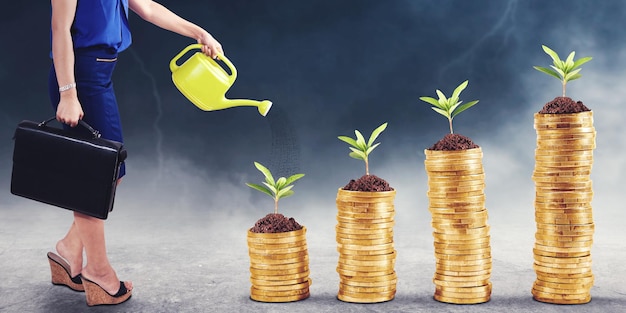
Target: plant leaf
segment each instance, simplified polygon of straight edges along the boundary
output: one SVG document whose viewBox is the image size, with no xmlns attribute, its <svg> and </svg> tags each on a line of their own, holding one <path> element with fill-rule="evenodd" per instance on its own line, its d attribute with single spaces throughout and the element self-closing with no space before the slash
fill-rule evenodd
<svg viewBox="0 0 626 313">
<path fill-rule="evenodd" d="M 446 117 L 450 117 L 448 111 L 440 109 L 435 107 L 432 107 L 430 108 L 442 115 Z"/>
<path fill-rule="evenodd" d="M 429 97 L 423 96 L 425 97 L 420 97 L 419 99 L 430 104 L 438 107 L 440 106 L 438 100 L 431 97 Z"/>
<path fill-rule="evenodd" d="M 560 58 L 557 53 L 548 47 L 544 45 L 542 45 L 542 47 L 545 53 L 547 53 L 556 63 L 556 61 L 560 61 Z"/>
<path fill-rule="evenodd" d="M 457 115 L 466 110 L 474 105 L 480 101 L 478 100 L 474 100 L 476 101 L 471 101 L 460 106 L 454 111 L 451 117 L 453 118 Z"/>
<path fill-rule="evenodd" d="M 438 100 L 439 104 L 439 108 L 440 107 L 447 110 L 449 107 L 448 100 L 446 96 L 440 90 L 436 90 L 436 92 L 439 98 Z"/>
<path fill-rule="evenodd" d="M 267 188 L 261 185 L 250 183 L 246 183 L 246 185 L 252 188 L 262 192 L 272 197 L 273 199 L 274 195 L 268 188 Z"/>
<path fill-rule="evenodd" d="M 283 197 L 284 197 L 284 195 L 290 191 L 293 193 L 293 191 L 291 190 L 293 187 L 293 185 L 288 185 L 290 186 L 287 186 L 278 192 L 276 195 L 279 199 Z"/>
<path fill-rule="evenodd" d="M 297 180 L 305 176 L 305 174 L 294 174 L 286 179 L 286 185 L 289 185 L 293 183 Z"/>
<path fill-rule="evenodd" d="M 357 138 L 356 142 L 357 144 L 357 148 L 361 150 L 361 151 L 365 151 L 367 148 L 364 136 L 362 135 L 360 131 L 356 130 L 355 129 L 356 138 Z"/>
<path fill-rule="evenodd" d="M 275 187 L 277 190 L 281 190 L 286 184 L 286 178 L 284 177 L 280 177 L 276 182 Z"/>
<path fill-rule="evenodd" d="M 579 67 L 583 64 L 593 59 L 591 58 L 593 57 L 585 57 L 580 59 L 579 59 L 576 61 L 574 63 L 573 69 L 575 69 Z"/>
<path fill-rule="evenodd" d="M 562 80 L 562 78 L 554 71 L 550 69 L 545 67 L 535 66 L 534 67 L 535 69 L 541 72 L 545 73 L 558 79 L 558 80 Z"/>
<path fill-rule="evenodd" d="M 551 67 L 560 75 L 561 79 L 562 80 L 565 75 L 565 72 L 560 68 L 553 65 Z"/>
<path fill-rule="evenodd" d="M 294 191 L 290 190 L 288 190 L 282 194 L 279 199 L 281 198 L 285 198 L 290 196 L 294 194 Z"/>
<path fill-rule="evenodd" d="M 583 76 L 580 74 L 576 74 L 574 75 L 568 79 L 568 81 L 572 81 L 577 79 Z"/>
<path fill-rule="evenodd" d="M 263 182 L 263 183 L 272 193 L 274 195 L 276 194 L 278 190 L 277 189 L 275 186 L 275 185 L 270 184 L 266 182 Z"/>
<path fill-rule="evenodd" d="M 338 136 L 338 140 L 339 139 L 353 146 L 358 148 L 359 147 L 355 139 L 345 136 Z"/>
<path fill-rule="evenodd" d="M 460 93 L 466 88 L 468 84 L 468 80 L 467 80 L 463 82 L 459 85 L 459 86 L 455 88 L 451 97 L 452 99 L 456 98 L 457 100 L 460 96 Z M 455 102 L 459 100 L 454 101 Z"/>
<path fill-rule="evenodd" d="M 367 147 L 370 147 L 376 139 L 380 134 L 380 133 L 386 129 L 388 123 L 386 122 L 385 122 L 375 129 L 370 136 L 369 141 L 368 139 Z M 366 153 L 369 154 L 369 152 Z"/>
<path fill-rule="evenodd" d="M 274 179 L 270 171 L 266 167 L 261 164 L 257 162 L 254 162 L 255 167 L 260 171 L 262 172 L 265 177 L 265 179 L 268 183 L 273 185 L 275 184 Z"/>
<path fill-rule="evenodd" d="M 580 72 L 581 68 L 580 68 L 577 69 L 572 71 L 565 76 L 565 81 L 567 81 L 571 80 L 571 78 L 577 75 L 581 75 L 577 73 L 579 73 Z"/>
<path fill-rule="evenodd" d="M 379 143 L 377 143 L 369 147 L 367 151 L 365 153 L 368 155 L 379 145 L 381 144 Z"/>
<path fill-rule="evenodd" d="M 349 156 L 355 159 L 361 160 L 365 160 L 366 156 L 365 156 L 364 152 L 357 150 L 350 153 L 349 152 Z"/>
</svg>

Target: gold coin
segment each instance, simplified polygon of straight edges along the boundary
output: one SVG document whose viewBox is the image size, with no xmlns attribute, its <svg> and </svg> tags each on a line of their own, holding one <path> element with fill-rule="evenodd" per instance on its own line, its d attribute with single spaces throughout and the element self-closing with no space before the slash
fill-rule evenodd
<svg viewBox="0 0 626 313">
<path fill-rule="evenodd" d="M 392 212 L 382 212 L 360 213 L 352 213 L 344 211 L 338 211 L 337 216 L 338 220 L 340 218 L 348 220 L 349 223 L 351 219 L 357 221 L 362 220 L 383 219 L 387 219 L 395 217 L 395 212 L 391 211 Z"/>
<path fill-rule="evenodd" d="M 293 302 L 305 299 L 309 297 L 311 293 L 306 293 L 301 295 L 289 296 L 282 297 L 274 296 L 259 295 L 255 294 L 251 294 L 250 298 L 253 300 L 261 302 L 283 303 L 286 302 Z"/>
<path fill-rule="evenodd" d="M 394 227 L 395 221 L 389 221 L 391 222 L 373 223 L 342 223 L 340 222 L 338 226 L 345 228 L 354 229 L 366 229 L 370 230 L 379 229 L 389 229 Z M 386 231 L 388 230 L 383 230 Z"/>
<path fill-rule="evenodd" d="M 547 246 L 539 244 L 535 241 L 534 247 L 537 249 L 544 251 L 550 252 L 569 253 L 589 253 L 591 247 L 559 247 Z"/>
<path fill-rule="evenodd" d="M 555 283 L 560 284 L 594 284 L 594 277 L 591 273 L 585 276 L 579 277 L 562 277 L 558 275 L 544 275 L 541 273 L 537 273 L 537 280 L 545 282 Z"/>
<path fill-rule="evenodd" d="M 576 206 L 575 205 L 571 205 L 567 207 L 552 205 L 545 205 L 541 203 L 536 203 L 535 205 L 536 213 L 547 213 L 568 214 L 572 215 L 581 214 L 593 214 L 593 208 L 589 205 L 585 204 Z"/>
<path fill-rule="evenodd" d="M 452 265 L 448 265 L 436 263 L 436 273 L 444 275 L 448 272 L 478 272 L 487 270 L 491 271 L 491 263 L 487 263 L 485 264 L 468 266 Z"/>
<path fill-rule="evenodd" d="M 344 264 L 347 266 L 358 266 L 362 268 L 365 267 L 384 267 L 388 268 L 390 267 L 394 267 L 395 263 L 395 259 L 379 260 L 374 261 L 358 260 L 349 259 L 340 257 L 338 263 L 340 264 Z M 346 269 L 350 269 L 348 268 L 346 267 Z"/>
<path fill-rule="evenodd" d="M 393 272 L 394 272 L 394 263 L 396 262 L 391 262 L 391 264 L 387 264 L 383 266 L 374 266 L 356 265 L 352 265 L 341 262 L 338 262 L 338 268 L 345 271 L 349 271 L 357 273 L 365 272 L 370 273 L 383 273 L 387 274 Z M 361 275 L 356 275 L 359 276 Z"/>
<path fill-rule="evenodd" d="M 581 283 L 570 284 L 564 283 L 560 283 L 548 282 L 540 280 L 535 280 L 534 285 L 543 287 L 547 288 L 551 288 L 554 290 L 562 290 L 567 295 L 569 290 L 575 291 L 578 290 L 586 290 L 587 293 L 593 285 L 593 282 L 580 284 Z"/>
<path fill-rule="evenodd" d="M 395 291 L 386 292 L 364 293 L 357 293 L 339 289 L 337 298 L 342 301 L 346 302 L 355 303 L 376 303 L 389 301 L 394 299 L 395 295 Z"/>
<path fill-rule="evenodd" d="M 364 293 L 380 293 L 395 292 L 396 290 L 396 284 L 390 284 L 387 286 L 366 287 L 360 286 L 353 286 L 340 283 L 340 287 L 339 287 L 343 292 Z"/>
<path fill-rule="evenodd" d="M 365 261 L 376 261 L 395 260 L 397 252 L 394 250 L 391 252 L 386 254 L 376 255 L 356 255 L 340 254 L 340 259 L 356 260 Z"/>
<path fill-rule="evenodd" d="M 459 282 L 474 281 L 472 282 L 480 281 L 489 280 L 491 275 L 490 273 L 480 275 L 470 276 L 457 276 L 443 275 L 435 273 L 433 278 L 436 280 L 442 281 L 453 282 Z"/>
<path fill-rule="evenodd" d="M 483 242 L 474 244 L 458 244 L 440 243 L 434 242 L 435 251 L 449 251 L 447 250 L 454 251 L 487 251 L 487 249 L 490 249 L 490 241 Z"/>
<path fill-rule="evenodd" d="M 567 269 L 588 268 L 590 268 L 592 265 L 591 261 L 587 262 L 569 263 L 557 263 L 547 262 L 535 259 L 534 263 L 540 266 L 548 268 Z"/>
<path fill-rule="evenodd" d="M 394 269 L 392 268 L 387 269 L 374 272 L 349 270 L 345 269 L 344 269 L 338 266 L 336 269 L 337 273 L 341 275 L 347 276 L 366 277 L 370 277 L 385 276 L 390 274 L 394 272 Z"/>
<path fill-rule="evenodd" d="M 593 236 L 590 235 L 586 236 L 568 236 L 555 234 L 549 235 L 538 233 L 535 234 L 535 239 L 539 240 L 548 241 L 564 242 L 568 243 L 573 242 L 589 242 L 593 240 Z"/>
<path fill-rule="evenodd" d="M 590 301 L 591 296 L 588 292 L 575 294 L 559 293 L 546 292 L 536 288 L 533 285 L 532 292 L 533 296 L 550 301 L 554 301 L 553 303 L 563 304 L 586 303 Z M 570 302 L 572 301 L 582 301 L 580 302 Z M 566 302 L 560 302 L 562 301 L 568 301 Z"/>
<path fill-rule="evenodd" d="M 485 177 L 484 173 L 464 175 L 449 175 L 451 174 L 443 175 L 438 172 L 429 172 L 427 176 L 427 180 L 428 184 L 447 183 L 457 183 L 455 184 L 466 183 L 472 184 L 479 183 L 484 183 Z"/>
<path fill-rule="evenodd" d="M 487 257 L 482 259 L 459 259 L 461 260 L 450 259 L 436 258 L 436 264 L 442 266 L 450 266 L 448 267 L 457 266 L 469 267 L 474 266 L 492 266 L 492 261 L 491 257 Z"/>
<path fill-rule="evenodd" d="M 437 150 L 433 150 L 425 149 L 424 152 L 427 159 L 437 158 L 441 158 L 450 160 L 459 159 L 474 158 L 478 158 L 478 157 L 482 158 L 482 149 L 479 147 L 471 149 L 455 150 L 447 151 Z"/>
<path fill-rule="evenodd" d="M 263 286 L 265 285 L 254 285 L 251 287 L 255 288 L 255 291 L 271 292 L 278 291 L 282 291 L 287 292 L 285 291 L 301 290 L 308 289 L 310 284 L 310 282 L 308 279 L 298 284 L 295 284 L 272 285 Z"/>
<path fill-rule="evenodd" d="M 277 269 L 273 270 L 263 269 L 256 269 L 258 268 L 250 267 L 250 269 L 251 275 L 255 276 L 257 275 L 264 276 L 268 276 L 273 275 L 282 276 L 299 273 L 305 272 L 309 270 L 309 269 L 308 265 L 301 266 L 303 265 L 297 267 L 285 269 Z"/>
<path fill-rule="evenodd" d="M 250 251 L 259 251 L 270 252 L 279 254 L 286 253 L 292 253 L 286 250 L 292 249 L 296 249 L 296 251 L 301 251 L 307 248 L 306 240 L 301 241 L 290 243 L 276 244 L 272 244 L 258 243 L 260 244 L 252 243 L 248 243 L 248 247 Z"/>
<path fill-rule="evenodd" d="M 590 255 L 581 257 L 562 258 L 554 257 L 549 257 L 537 255 L 534 255 L 534 260 L 546 263 L 559 264 L 573 264 L 586 263 L 590 263 L 592 259 Z"/>
<path fill-rule="evenodd" d="M 534 284 L 532 288 L 533 291 L 547 295 L 549 294 L 557 297 L 560 296 L 564 296 L 568 297 L 572 299 L 579 298 L 586 298 L 590 292 L 590 288 L 570 289 L 558 289 L 546 287 L 540 285 Z"/>
<path fill-rule="evenodd" d="M 395 207 L 393 201 L 376 202 L 368 201 L 372 199 L 370 198 L 364 199 L 364 202 L 356 202 L 352 200 L 348 201 L 336 200 L 337 207 L 339 211 L 344 211 L 357 213 L 378 212 L 387 212 L 394 211 Z"/>
<path fill-rule="evenodd" d="M 537 301 L 546 303 L 557 304 L 585 304 L 591 301 L 591 296 L 588 297 L 584 299 L 562 299 L 562 297 L 556 296 L 551 296 L 548 294 L 541 294 L 537 295 L 533 295 L 533 298 Z"/>
<path fill-rule="evenodd" d="M 248 246 L 249 254 L 250 256 L 254 255 L 259 256 L 270 255 L 289 254 L 304 251 L 306 251 L 308 246 L 304 245 L 302 246 L 294 247 L 290 248 L 272 249 L 259 249 L 252 247 Z"/>
<path fill-rule="evenodd" d="M 349 245 L 370 246 L 375 246 L 394 243 L 393 242 L 393 238 L 375 239 L 365 239 L 361 240 L 355 239 L 348 239 L 342 238 L 338 236 L 336 239 L 336 242 L 343 245 Z"/>
<path fill-rule="evenodd" d="M 565 252 L 562 252 L 548 251 L 543 248 L 539 249 L 535 248 L 533 248 L 533 253 L 536 255 L 552 257 L 570 258 L 571 257 L 582 257 L 590 255 L 590 251 Z"/>
<path fill-rule="evenodd" d="M 548 246 L 563 248 L 591 248 L 593 244 L 593 240 L 585 241 L 556 241 L 538 240 L 538 239 L 535 241 L 537 245 Z"/>
<path fill-rule="evenodd" d="M 476 254 L 449 254 L 435 253 L 435 258 L 438 260 L 462 261 L 483 260 L 487 259 L 491 259 L 491 254 L 489 251 L 488 253 Z"/>
<path fill-rule="evenodd" d="M 335 227 L 337 234 L 357 235 L 361 236 L 362 235 L 371 235 L 388 236 L 392 236 L 393 232 L 393 227 L 373 229 L 363 228 L 351 228 L 350 225 L 339 224 Z"/>
<path fill-rule="evenodd" d="M 308 278 L 310 271 L 306 271 L 304 272 L 299 273 L 284 275 L 257 275 L 251 276 L 251 280 L 268 281 L 291 281 L 303 278 Z"/>
<path fill-rule="evenodd" d="M 483 211 L 479 211 L 464 213 L 466 212 L 458 213 L 433 213 L 431 212 L 432 219 L 437 220 L 443 220 L 448 219 L 452 220 L 467 219 L 483 219 L 488 218 L 488 211 L 486 210 L 481 210 Z"/>
<path fill-rule="evenodd" d="M 572 277 L 568 275 L 587 275 L 593 272 L 592 271 L 591 267 L 566 268 L 558 268 L 541 266 L 536 263 L 533 263 L 533 267 L 536 272 L 540 272 L 543 274 L 550 274 L 559 275 L 564 274 L 569 276 L 566 277 Z"/>
<path fill-rule="evenodd" d="M 472 299 L 489 297 L 491 294 L 491 285 L 481 287 L 482 291 L 472 292 L 454 291 L 450 291 L 446 289 L 441 289 L 435 288 L 435 295 L 444 297 L 448 298 L 461 299 Z"/>
<path fill-rule="evenodd" d="M 438 236 L 433 237 L 435 245 L 436 244 L 441 244 L 462 245 L 469 245 L 467 246 L 481 244 L 490 242 L 490 236 L 481 237 L 477 238 L 469 239 L 458 239 L 442 238 Z"/>
<path fill-rule="evenodd" d="M 352 286 L 377 286 L 386 285 L 391 283 L 395 283 L 397 280 L 397 275 L 395 271 L 388 274 L 377 276 L 358 276 L 344 275 L 339 272 L 340 281 L 345 284 L 348 284 Z"/>
<path fill-rule="evenodd" d="M 295 289 L 278 291 L 276 290 L 268 290 L 256 288 L 253 285 L 251 288 L 251 294 L 256 295 L 262 296 L 281 297 L 285 297 L 301 295 L 309 293 L 308 282 L 300 285 L 295 285 L 300 288 Z M 299 287 L 303 285 L 305 287 Z"/>
<path fill-rule="evenodd" d="M 592 233 L 595 229 L 595 224 L 593 223 L 588 224 L 566 225 L 562 225 L 546 224 L 540 223 L 536 225 L 538 230 L 542 230 L 549 231 L 557 233 L 567 232 L 580 233 Z"/>
<path fill-rule="evenodd" d="M 454 276 L 465 277 L 469 277 L 486 275 L 490 275 L 491 273 L 491 268 L 486 268 L 488 269 L 482 269 L 470 271 L 464 270 L 454 270 L 436 269 L 435 275 Z"/>
<path fill-rule="evenodd" d="M 305 282 L 309 282 L 310 285 L 310 279 L 308 276 L 304 276 L 293 279 L 288 280 L 282 279 L 284 280 L 265 280 L 257 279 L 253 276 L 251 276 L 250 281 L 253 285 L 258 286 L 274 286 L 293 285 L 300 284 Z"/>
<path fill-rule="evenodd" d="M 435 293 L 438 294 L 451 296 L 454 294 L 459 294 L 455 296 L 461 298 L 461 293 L 466 297 L 473 297 L 477 294 L 491 293 L 492 283 L 487 280 L 482 281 L 484 282 L 472 281 L 474 282 L 468 282 L 467 286 L 457 285 L 453 282 L 443 281 L 434 281 L 435 285 Z"/>
<path fill-rule="evenodd" d="M 488 235 L 490 230 L 490 226 L 486 225 L 482 227 L 476 228 L 444 228 L 436 227 L 436 224 L 434 224 L 433 227 L 436 234 L 455 235 Z"/>
<path fill-rule="evenodd" d="M 393 246 L 387 248 L 379 250 L 374 250 L 352 249 L 348 249 L 340 247 L 337 248 L 337 250 L 340 254 L 341 255 L 359 255 L 363 256 L 368 255 L 366 256 L 379 255 L 386 255 L 391 253 L 395 251 L 393 247 Z"/>
<path fill-rule="evenodd" d="M 584 121 L 593 122 L 593 111 L 583 111 L 585 112 L 569 113 L 562 114 L 538 113 L 534 113 L 534 117 L 535 123 L 539 122 L 543 123 L 551 121 L 556 122 L 571 122 Z"/>
<path fill-rule="evenodd" d="M 593 150 L 570 151 L 551 150 L 539 149 L 535 149 L 535 156 L 541 156 L 539 157 L 546 156 L 593 156 L 594 153 Z"/>
<path fill-rule="evenodd" d="M 350 202 L 367 202 L 365 203 L 374 202 L 392 202 L 395 196 L 396 192 L 395 190 L 389 191 L 377 191 L 373 192 L 355 191 L 345 190 L 339 187 L 337 197 L 338 200 Z"/>
<path fill-rule="evenodd" d="M 287 270 L 296 268 L 300 268 L 308 266 L 308 258 L 301 257 L 299 262 L 289 263 L 278 264 L 274 263 L 267 263 L 263 261 L 265 260 L 260 260 L 255 258 L 251 258 L 250 262 L 250 266 L 258 270 Z"/>
<path fill-rule="evenodd" d="M 440 193 L 479 193 L 484 192 L 485 186 L 484 184 L 477 184 L 458 186 L 445 186 L 439 185 L 429 184 L 429 191 Z"/>
<path fill-rule="evenodd" d="M 481 258 L 477 256 L 483 255 L 487 255 L 491 254 L 491 249 L 488 245 L 486 248 L 474 249 L 464 249 L 466 248 L 459 249 L 441 249 L 435 248 L 435 256 L 439 258 L 454 257 L 452 258 L 458 257 Z"/>
<path fill-rule="evenodd" d="M 436 294 L 432 297 L 437 301 L 445 303 L 458 304 L 476 304 L 488 302 L 490 299 L 490 295 L 484 296 L 478 296 L 474 298 L 456 298 L 444 296 Z"/>
</svg>

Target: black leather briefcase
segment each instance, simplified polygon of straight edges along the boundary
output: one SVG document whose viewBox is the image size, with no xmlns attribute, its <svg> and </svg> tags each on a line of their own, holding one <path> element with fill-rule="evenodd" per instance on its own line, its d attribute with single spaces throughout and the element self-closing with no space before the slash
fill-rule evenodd
<svg viewBox="0 0 626 313">
<path fill-rule="evenodd" d="M 120 164 L 125 160 L 127 154 L 122 143 L 101 138 L 99 133 L 82 120 L 77 127 L 83 127 L 87 130 L 84 135 L 78 132 L 47 126 L 52 118 L 39 123 L 26 120 L 19 123 L 14 136 L 14 147 L 11 183 L 11 193 L 23 197 L 71 210 L 102 219 L 106 219 L 113 206 Z"/>
</svg>

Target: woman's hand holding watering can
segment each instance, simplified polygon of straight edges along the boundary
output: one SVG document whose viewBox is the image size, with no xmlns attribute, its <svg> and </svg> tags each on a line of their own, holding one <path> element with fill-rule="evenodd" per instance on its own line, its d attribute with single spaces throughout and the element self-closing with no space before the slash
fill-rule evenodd
<svg viewBox="0 0 626 313">
<path fill-rule="evenodd" d="M 221 45 L 213 36 L 206 32 L 205 31 L 201 38 L 198 38 L 197 42 L 202 45 L 201 49 L 204 54 L 214 59 L 216 59 L 219 55 L 223 55 L 224 53 Z"/>
</svg>

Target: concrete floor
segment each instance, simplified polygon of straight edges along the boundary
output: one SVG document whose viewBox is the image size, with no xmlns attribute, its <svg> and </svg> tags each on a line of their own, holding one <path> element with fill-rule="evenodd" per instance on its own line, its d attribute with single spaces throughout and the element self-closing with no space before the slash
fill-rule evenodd
<svg viewBox="0 0 626 313">
<path fill-rule="evenodd" d="M 328 199 L 328 208 L 317 212 L 306 211 L 299 214 L 298 220 L 307 226 L 312 284 L 310 298 L 299 302 L 275 304 L 254 302 L 249 297 L 249 262 L 247 254 L 246 231 L 261 215 L 238 216 L 227 210 L 192 209 L 177 201 L 150 200 L 151 196 L 120 189 L 115 209 L 107 222 L 107 242 L 110 259 L 120 278 L 133 280 L 135 287 L 133 297 L 122 305 L 88 308 L 83 294 L 51 284 L 46 253 L 64 233 L 71 222 L 70 212 L 16 197 L 0 210 L 0 312 L 303 312 L 543 312 L 626 312 L 626 288 L 622 281 L 626 274 L 626 245 L 621 227 L 615 216 L 604 217 L 599 213 L 592 255 L 595 280 L 590 304 L 568 306 L 547 304 L 534 301 L 530 293 L 535 274 L 532 268 L 533 222 L 531 208 L 525 220 L 505 214 L 492 213 L 490 217 L 493 261 L 492 283 L 493 289 L 491 301 L 477 305 L 451 305 L 432 300 L 434 286 L 431 281 L 434 270 L 434 261 L 431 232 L 427 215 L 421 214 L 417 224 L 406 210 L 398 209 L 395 230 L 395 242 L 398 253 L 396 268 L 398 279 L 396 299 L 378 304 L 353 304 L 336 300 L 339 280 L 335 270 L 338 258 L 334 233 L 335 219 L 334 198 Z M 146 200 L 132 203 L 137 198 Z"/>
</svg>

